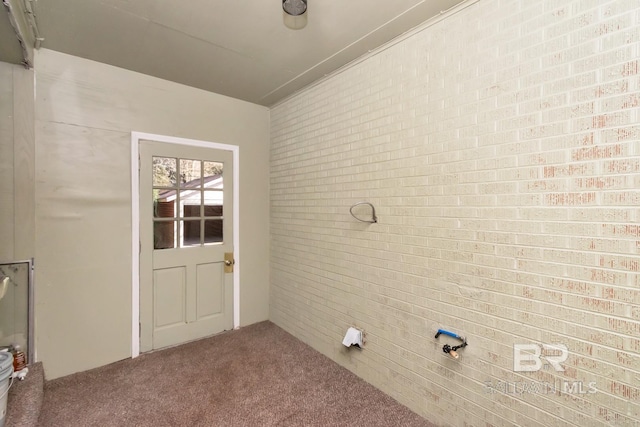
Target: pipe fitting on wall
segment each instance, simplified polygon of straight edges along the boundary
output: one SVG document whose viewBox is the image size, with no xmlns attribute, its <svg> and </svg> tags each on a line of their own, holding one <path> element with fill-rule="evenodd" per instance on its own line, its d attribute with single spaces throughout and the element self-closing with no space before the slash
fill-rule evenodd
<svg viewBox="0 0 640 427">
<path fill-rule="evenodd" d="M 349 327 L 343 340 L 342 343 L 345 347 L 349 347 L 353 346 L 355 347 L 362 348 L 364 344 L 364 333 L 363 331 L 353 327 Z"/>
</svg>

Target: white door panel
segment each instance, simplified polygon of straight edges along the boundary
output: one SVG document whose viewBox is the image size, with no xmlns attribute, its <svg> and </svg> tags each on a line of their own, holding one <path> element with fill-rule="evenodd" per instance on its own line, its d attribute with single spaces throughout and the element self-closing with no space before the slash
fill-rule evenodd
<svg viewBox="0 0 640 427">
<path fill-rule="evenodd" d="M 184 267 L 176 267 L 172 268 L 158 269 L 153 271 L 154 323 L 154 327 L 157 329 L 176 326 L 187 321 L 185 296 L 186 290 L 186 272 Z"/>
</svg>

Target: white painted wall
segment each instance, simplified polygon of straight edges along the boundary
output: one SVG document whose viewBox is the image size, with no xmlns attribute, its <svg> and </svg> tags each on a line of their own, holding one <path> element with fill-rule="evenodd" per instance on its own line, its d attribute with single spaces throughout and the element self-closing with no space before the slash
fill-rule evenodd
<svg viewBox="0 0 640 427">
<path fill-rule="evenodd" d="M 36 55 L 36 228 L 37 291 L 36 295 L 37 343 L 39 360 L 43 361 L 47 378 L 53 378 L 107 364 L 131 356 L 131 248 L 130 133 L 134 131 L 216 142 L 240 146 L 240 242 L 242 257 L 240 324 L 245 325 L 268 319 L 268 146 L 269 112 L 266 108 L 110 66 L 44 49 Z"/>
<path fill-rule="evenodd" d="M 640 61 L 640 12 L 638 1 L 568 0 L 482 0 L 334 75 L 271 110 L 271 320 L 439 425 L 472 426 L 640 426 L 640 226 Z M 514 372 L 514 344 L 564 343 L 570 352 L 562 373 L 549 368 L 536 372 Z M 469 344 L 457 361 L 444 354 L 441 347 L 456 340 L 433 337 L 440 326 L 467 336 Z M 349 207 L 362 199 L 374 203 L 380 221 L 370 226 L 350 217 Z M 340 343 L 349 325 L 364 328 L 367 338 L 364 350 L 346 350 Z M 546 382 L 559 385 L 561 392 L 555 393 L 534 386 Z"/>
<path fill-rule="evenodd" d="M 34 245 L 34 135 L 34 72 L 21 66 L 0 62 L 0 260 L 4 261 L 29 259 L 33 257 Z"/>
<path fill-rule="evenodd" d="M 0 61 L 0 243 L 0 260 L 9 260 L 14 259 L 13 246 L 14 238 L 13 231 L 14 227 L 13 220 L 14 193 L 13 160 L 14 147 L 13 138 L 13 103 L 14 93 L 13 74 L 17 66 L 6 63 Z"/>
</svg>

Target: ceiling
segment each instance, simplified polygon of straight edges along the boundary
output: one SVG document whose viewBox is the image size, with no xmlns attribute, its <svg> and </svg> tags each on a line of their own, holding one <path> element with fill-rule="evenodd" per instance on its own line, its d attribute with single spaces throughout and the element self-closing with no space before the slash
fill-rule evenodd
<svg viewBox="0 0 640 427">
<path fill-rule="evenodd" d="M 377 47 L 464 0 L 309 0 L 305 28 L 295 30 L 286 26 L 280 0 L 38 0 L 34 8 L 40 36 L 44 38 L 42 47 L 105 63 L 266 106 L 271 105 Z M 0 18 L 0 61 L 20 63 L 20 47 L 5 37 L 10 28 L 6 15 Z"/>
</svg>

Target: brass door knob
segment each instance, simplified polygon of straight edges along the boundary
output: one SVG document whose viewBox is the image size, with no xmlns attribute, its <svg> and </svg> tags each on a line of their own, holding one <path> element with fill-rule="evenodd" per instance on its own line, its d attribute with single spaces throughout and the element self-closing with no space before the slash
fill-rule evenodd
<svg viewBox="0 0 640 427">
<path fill-rule="evenodd" d="M 235 261 L 233 252 L 228 252 L 224 254 L 224 265 L 225 263 L 224 272 L 227 273 L 233 273 L 233 272 Z"/>
</svg>

